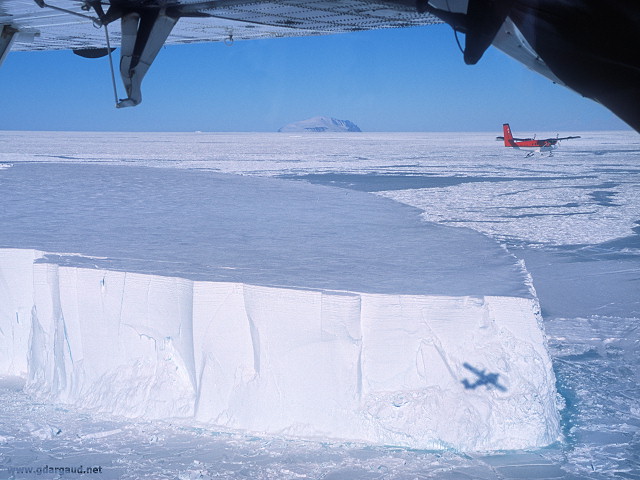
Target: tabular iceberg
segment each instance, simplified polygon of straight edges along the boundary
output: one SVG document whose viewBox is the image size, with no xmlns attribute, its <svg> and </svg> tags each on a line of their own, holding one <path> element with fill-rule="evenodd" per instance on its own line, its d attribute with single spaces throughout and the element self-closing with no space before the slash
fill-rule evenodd
<svg viewBox="0 0 640 480">
<path fill-rule="evenodd" d="M 524 281 L 513 265 L 487 260 L 488 270 L 463 276 L 464 262 L 457 268 L 455 256 L 428 235 L 445 231 L 420 222 L 412 211 L 380 198 L 356 193 L 342 204 L 362 219 L 346 237 L 363 228 L 370 243 L 359 245 L 363 250 L 389 236 L 387 220 L 403 215 L 401 236 L 417 235 L 424 248 L 414 260 L 430 254 L 439 264 L 412 279 L 420 293 L 392 280 L 382 286 L 352 279 L 345 284 L 327 282 L 341 272 L 332 262 L 326 278 L 298 274 L 291 285 L 260 284 L 241 258 L 226 257 L 226 268 L 242 267 L 232 282 L 192 266 L 197 275 L 180 276 L 169 266 L 138 258 L 133 272 L 124 268 L 127 253 L 106 244 L 92 250 L 77 242 L 82 254 L 108 252 L 107 258 L 46 254 L 43 249 L 0 249 L 0 374 L 26 376 L 28 391 L 42 398 L 126 416 L 157 418 L 178 417 L 234 429 L 317 438 L 345 439 L 418 448 L 452 448 L 466 451 L 523 448 L 552 444 L 560 435 L 554 376 L 539 323 L 540 315 L 535 295 L 522 294 Z M 322 217 L 340 190 L 269 179 L 246 179 L 222 175 L 226 185 L 239 195 L 235 211 L 206 206 L 225 195 L 224 190 L 196 203 L 195 208 L 222 221 L 221 213 L 242 219 L 244 205 L 262 195 L 261 207 L 267 212 L 285 194 L 291 206 L 279 215 L 289 224 L 308 212 L 321 223 L 332 223 L 333 215 Z M 132 169 L 95 167 L 84 170 L 87 192 L 119 199 L 101 202 L 99 206 L 112 212 L 108 226 L 114 229 L 130 203 L 118 196 L 129 191 Z M 466 233 L 468 244 L 456 243 L 454 251 L 467 257 L 469 265 L 482 265 L 476 257 L 491 259 L 501 250 L 473 232 Z M 315 224 L 307 231 L 298 224 L 296 242 L 313 242 L 318 253 L 324 249 Z M 145 213 L 166 216 L 172 203 L 170 187 Z M 69 175 L 49 171 L 42 199 L 57 195 L 56 182 L 64 183 Z M 252 243 L 254 270 L 261 271 L 260 256 L 276 246 L 264 238 L 260 244 Z M 73 196 L 61 197 L 53 216 L 72 211 Z M 181 174 L 182 182 L 200 183 L 205 175 Z M 139 249 L 160 249 L 143 236 Z M 324 259 L 307 259 L 307 267 L 321 268 Z M 42 167 L 25 167 L 30 182 Z M 369 266 L 346 265 L 362 276 Z M 83 233 L 68 225 L 67 240 Z M 149 169 L 149 177 L 174 175 Z M 205 229 L 226 247 L 224 236 Z M 372 217 L 383 226 L 369 230 Z M 499 382 L 478 382 L 492 374 Z M 259 229 L 251 234 L 262 238 L 266 233 Z M 356 256 L 357 243 L 347 249 Z M 317 203 L 301 202 L 310 195 Z M 50 241 L 43 237 L 38 244 L 43 247 Z M 400 274 L 388 266 L 389 276 Z M 15 243 L 19 233 L 8 234 Z M 399 264 L 408 260 L 398 253 Z M 355 288 L 330 288 L 339 284 Z M 39 218 L 35 207 L 30 218 Z M 156 259 L 170 264 L 170 257 Z"/>
<path fill-rule="evenodd" d="M 312 132 L 316 133 L 325 132 L 361 132 L 361 129 L 355 124 L 349 120 L 340 120 L 335 118 L 323 116 L 318 116 L 289 124 L 288 124 L 280 128 L 277 132 L 286 133 Z"/>
</svg>

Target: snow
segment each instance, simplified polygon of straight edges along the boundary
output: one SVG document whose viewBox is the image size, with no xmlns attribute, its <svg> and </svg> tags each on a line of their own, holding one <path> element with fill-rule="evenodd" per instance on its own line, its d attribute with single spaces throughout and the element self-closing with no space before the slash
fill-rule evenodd
<svg viewBox="0 0 640 480">
<path fill-rule="evenodd" d="M 371 195 L 276 179 L 168 169 L 95 165 L 18 164 L 3 172 L 2 189 L 7 198 L 2 233 L 3 247 L 30 247 L 49 253 L 48 260 L 67 265 L 98 267 L 203 280 L 233 281 L 263 285 L 331 289 L 374 293 L 530 296 L 520 265 L 492 240 L 473 231 L 422 223 L 419 210 Z"/>
<path fill-rule="evenodd" d="M 1 236 L 3 248 L 0 281 L 2 330 L 18 340 L 18 348 L 0 348 L 0 369 L 23 378 L 0 381 L 0 471 L 16 467 L 72 464 L 103 465 L 112 478 L 614 478 L 637 476 L 638 420 L 638 297 L 637 184 L 638 136 L 630 132 L 582 134 L 581 143 L 564 143 L 553 157 L 524 158 L 493 143 L 491 134 L 360 134 L 352 138 L 240 134 L 124 134 L 4 132 L 0 136 L 4 166 L 0 173 L 3 198 Z M 137 225 L 118 224 L 103 200 L 121 183 L 124 191 L 148 177 L 134 172 L 139 165 L 168 168 L 151 179 L 159 192 L 149 188 L 119 200 L 147 212 L 179 210 L 192 201 L 187 188 L 163 204 L 167 185 L 172 185 L 171 169 L 223 172 L 288 178 L 259 185 L 266 199 L 275 185 L 293 189 L 291 178 L 348 188 L 302 191 L 319 193 L 318 209 L 333 195 L 348 197 L 334 212 L 355 211 L 349 222 L 384 223 L 370 243 L 400 238 L 381 233 L 401 227 L 429 240 L 422 254 L 444 230 L 418 227 L 416 210 L 386 208 L 393 203 L 360 202 L 362 190 L 393 197 L 423 209 L 423 218 L 487 232 L 503 244 L 499 247 L 462 232 L 444 258 L 455 257 L 455 250 L 487 256 L 486 271 L 502 272 L 495 278 L 464 277 L 463 283 L 434 291 L 435 280 L 423 280 L 411 293 L 403 292 L 420 274 L 410 274 L 408 280 L 364 282 L 357 276 L 328 285 L 340 268 L 327 271 L 323 279 L 306 271 L 287 281 L 253 282 L 261 273 L 246 263 L 243 270 L 233 268 L 233 256 L 189 258 L 167 261 L 154 234 L 170 222 L 159 222 L 141 238 L 126 231 Z M 436 344 L 442 342 L 448 355 L 467 335 L 484 347 L 476 352 L 489 372 L 498 372 L 507 392 L 482 388 L 466 391 L 467 406 L 478 415 L 513 404 L 513 376 L 529 381 L 536 362 L 520 361 L 492 370 L 508 352 L 521 350 L 531 334 L 540 335 L 537 298 L 540 304 L 558 388 L 562 440 L 546 448 L 461 454 L 441 436 L 440 453 L 384 445 L 409 445 L 393 439 L 407 434 L 415 440 L 429 428 L 415 420 L 438 424 L 424 407 L 447 393 L 397 387 L 425 380 L 424 364 L 448 363 L 459 380 L 473 377 L 459 362 L 474 362 L 467 357 L 442 360 Z M 203 390 L 192 415 L 149 421 L 131 411 L 108 416 L 114 404 L 85 406 L 66 381 L 71 373 L 68 344 L 81 344 L 58 327 L 79 317 L 89 293 L 109 299 L 104 319 L 122 299 L 111 287 L 123 273 L 136 279 L 126 302 L 150 293 L 153 309 L 125 307 L 137 330 L 123 336 L 137 347 L 119 350 L 121 356 L 140 354 L 137 373 L 150 372 L 153 361 L 176 386 L 194 384 L 189 369 L 202 373 L 201 383 L 222 380 Z M 282 354 L 292 357 L 299 372 L 309 367 L 318 377 L 304 385 L 325 402 L 348 384 L 348 368 L 328 392 L 320 388 L 327 361 L 347 365 L 360 341 L 362 370 L 375 365 L 359 382 L 365 423 L 342 423 L 333 430 L 362 428 L 371 437 L 357 439 L 367 443 L 339 442 L 319 429 L 323 412 L 312 407 L 306 417 L 316 423 L 253 436 L 226 418 L 220 403 L 211 402 L 250 378 L 258 365 L 264 374 L 255 386 L 274 405 L 280 397 L 266 377 L 280 374 Z M 28 396 L 23 390 L 34 298 L 53 337 L 42 351 L 66 368 L 38 370 L 58 388 L 37 390 L 46 384 L 26 379 Z M 447 432 L 471 444 L 490 431 L 481 442 L 513 442 L 521 428 L 508 414 L 496 414 L 489 430 L 463 430 L 483 423 L 476 416 L 471 423 L 448 403 Z M 132 184 L 116 169 L 97 168 L 87 179 L 85 193 L 104 180 L 103 194 L 90 199 L 48 170 L 29 178 L 51 162 L 67 164 L 66 177 L 77 175 L 86 163 L 128 166 Z M 316 332 L 300 331 L 298 341 L 321 338 L 294 350 L 277 331 L 273 317 L 295 326 L 302 297 L 307 305 L 322 304 L 319 315 L 308 308 Z M 38 212 L 65 204 L 65 195 L 76 199 L 64 213 L 91 235 L 84 239 L 54 228 L 59 219 Z M 189 319 L 193 321 L 192 337 L 211 347 L 188 358 L 187 328 L 176 329 L 175 318 Z M 217 329 L 222 318 L 250 309 L 258 320 L 233 322 L 234 328 Z M 95 372 L 106 354 L 94 345 L 83 353 Z M 181 223 L 175 228 L 187 234 L 186 244 L 175 234 L 175 252 L 199 245 Z M 472 330 L 446 328 L 447 318 L 477 322 Z M 267 418 L 247 417 L 274 426 L 280 419 L 266 406 Z M 285 392 L 307 402 L 291 381 L 282 383 Z M 446 367 L 434 371 L 433 382 L 446 385 Z M 149 348 L 149 324 L 166 330 L 152 333 L 157 349 Z M 180 409 L 180 404 L 155 403 L 152 410 Z M 376 332 L 398 343 L 376 345 Z M 197 320 L 217 305 L 219 313 L 204 322 Z M 88 209 L 102 221 L 81 223 Z M 393 328 L 395 315 L 411 328 Z M 263 340 L 269 338 L 257 356 L 254 339 Z M 324 359 L 308 367 L 309 352 Z M 161 390 L 161 382 L 148 381 L 144 388 Z M 520 407 L 539 406 L 534 395 Z M 554 411 L 523 414 L 553 417 Z M 242 361 L 242 367 L 232 375 L 228 370 Z M 117 223 L 112 234 L 103 223 Z M 272 309 L 274 295 L 283 308 Z M 399 361 L 389 365 L 385 353 Z M 56 187 L 46 188 L 49 175 Z M 373 254 L 366 262 L 382 261 Z M 36 278 L 38 289 L 27 286 Z M 250 407 L 229 401 L 236 408 Z"/>
<path fill-rule="evenodd" d="M 2 318 L 3 332 L 20 319 L 21 353 L 9 335 L 1 337 L 11 347 L 3 374 L 27 376 L 26 390 L 37 397 L 127 417 L 188 418 L 220 427 L 301 437 L 345 439 L 418 448 L 452 448 L 465 451 L 546 446 L 560 437 L 553 372 L 540 327 L 539 308 L 521 264 L 493 241 L 476 232 L 424 223 L 415 209 L 368 194 L 283 180 L 214 173 L 96 165 L 17 164 L 3 173 L 3 190 L 12 201 L 5 206 L 4 244 L 30 246 L 39 250 L 2 250 L 9 267 L 0 266 L 5 287 L 2 298 L 21 298 Z M 464 363 L 498 375 L 507 392 L 485 387 L 465 389 L 462 379 L 474 380 Z"/>
</svg>

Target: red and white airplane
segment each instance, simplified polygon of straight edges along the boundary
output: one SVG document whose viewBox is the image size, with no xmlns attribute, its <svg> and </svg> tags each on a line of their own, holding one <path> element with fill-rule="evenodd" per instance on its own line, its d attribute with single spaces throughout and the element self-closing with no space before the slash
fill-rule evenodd
<svg viewBox="0 0 640 480">
<path fill-rule="evenodd" d="M 515 149 L 528 151 L 526 157 L 530 157 L 536 152 L 549 152 L 549 156 L 552 156 L 552 150 L 557 148 L 560 141 L 565 140 L 580 138 L 580 136 L 559 137 L 542 139 L 530 138 L 513 138 L 509 124 L 505 123 L 503 127 L 504 136 L 496 137 L 496 140 L 504 140 L 504 147 L 510 147 Z"/>
</svg>

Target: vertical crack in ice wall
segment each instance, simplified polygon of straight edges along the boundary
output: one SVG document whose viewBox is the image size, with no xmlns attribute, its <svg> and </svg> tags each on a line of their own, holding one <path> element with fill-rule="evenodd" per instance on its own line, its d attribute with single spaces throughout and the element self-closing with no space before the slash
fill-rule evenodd
<svg viewBox="0 0 640 480">
<path fill-rule="evenodd" d="M 247 307 L 247 295 L 245 295 L 245 289 L 243 285 L 243 296 L 246 316 L 248 324 L 251 341 L 253 361 L 253 367 L 256 378 L 260 376 L 261 368 L 261 359 L 260 336 L 259 331 L 254 320 L 249 312 L 251 309 Z"/>
</svg>

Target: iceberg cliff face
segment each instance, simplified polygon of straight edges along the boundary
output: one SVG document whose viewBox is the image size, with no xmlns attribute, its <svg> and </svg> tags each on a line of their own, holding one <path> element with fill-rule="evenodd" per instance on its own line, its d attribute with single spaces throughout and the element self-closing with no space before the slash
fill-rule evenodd
<svg viewBox="0 0 640 480">
<path fill-rule="evenodd" d="M 278 132 L 288 133 L 309 132 L 361 132 L 361 129 L 355 124 L 348 120 L 341 120 L 330 117 L 318 116 L 305 120 L 292 123 L 280 128 Z"/>
<path fill-rule="evenodd" d="M 230 428 L 298 436 L 347 439 L 428 449 L 451 448 L 462 450 L 516 449 L 550 444 L 559 437 L 558 415 L 555 409 L 555 381 L 538 322 L 537 304 L 533 299 L 502 297 L 460 297 L 374 294 L 267 287 L 236 283 L 197 281 L 143 274 L 63 266 L 35 261 L 40 255 L 37 251 L 4 249 L 0 251 L 1 301 L 6 307 L 0 320 L 2 346 L 0 373 L 27 375 L 27 390 L 44 399 L 126 416 L 156 418 L 181 417 Z M 489 384 L 466 389 L 462 381 L 477 381 L 465 364 L 497 374 L 499 389 Z"/>
</svg>

